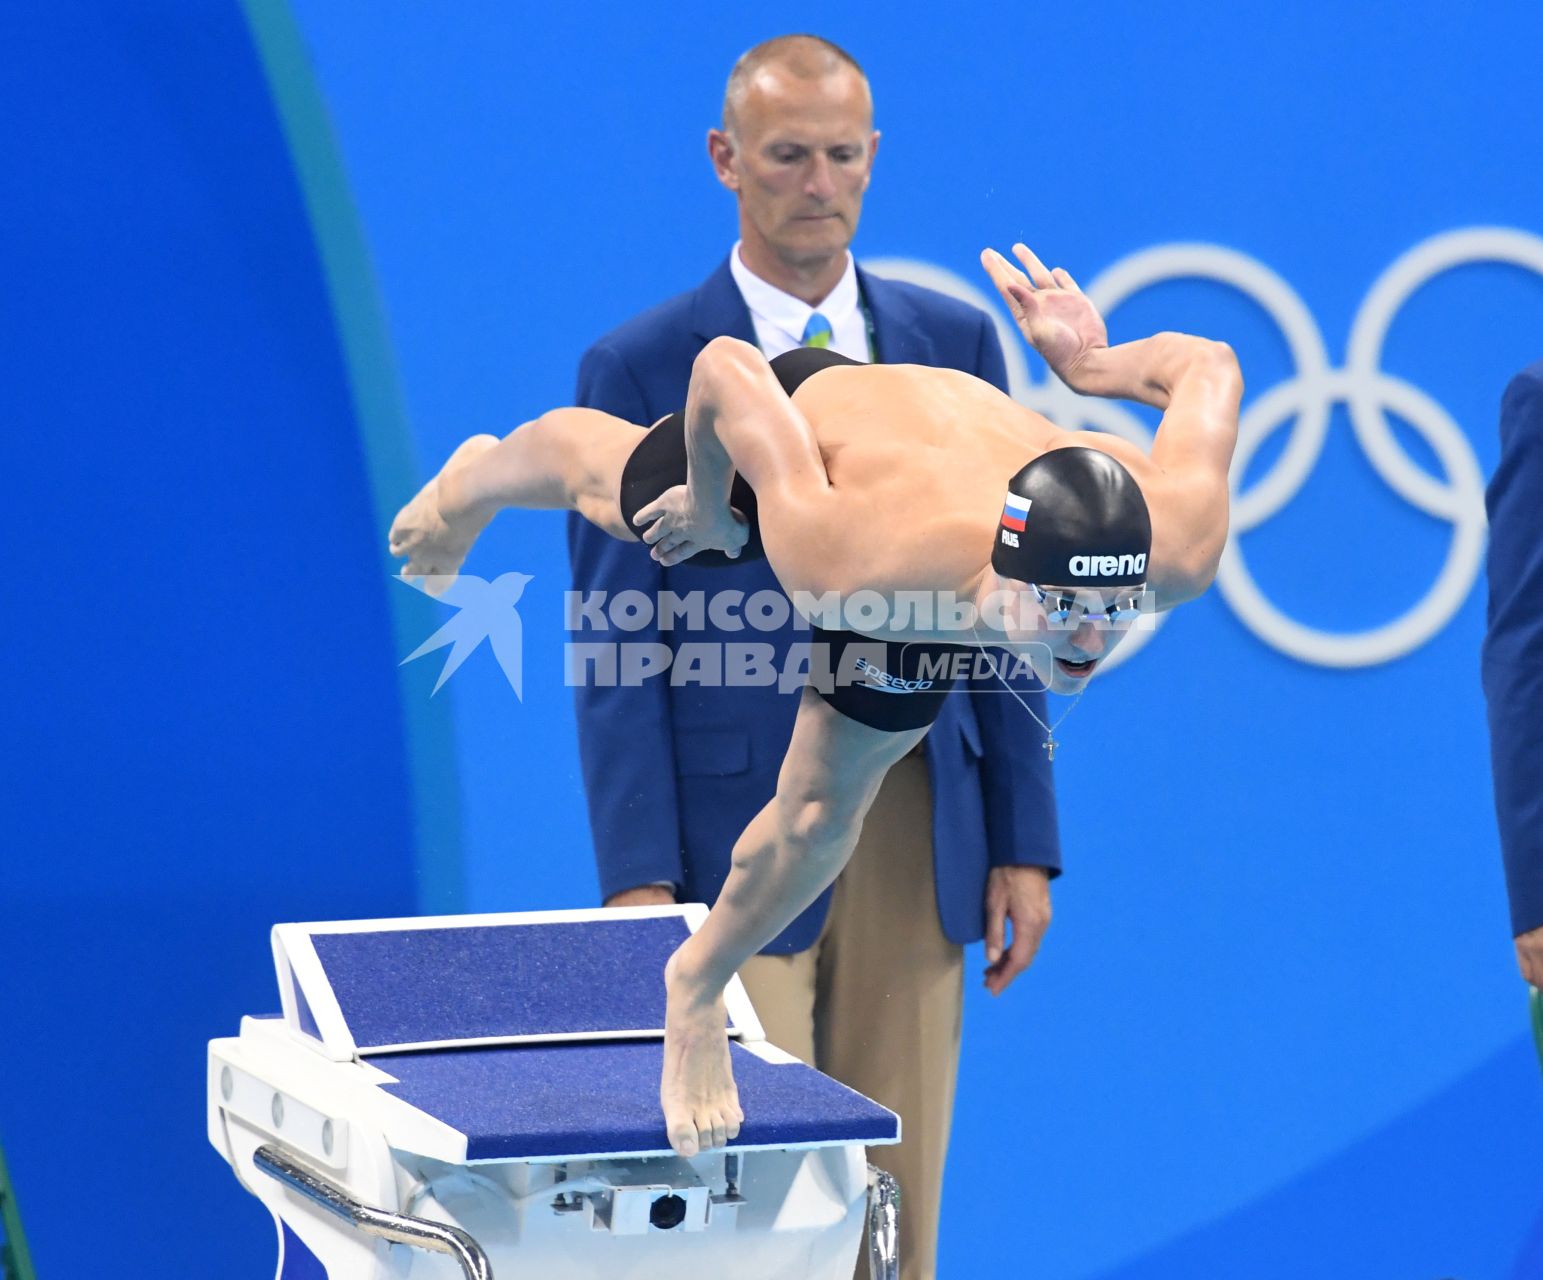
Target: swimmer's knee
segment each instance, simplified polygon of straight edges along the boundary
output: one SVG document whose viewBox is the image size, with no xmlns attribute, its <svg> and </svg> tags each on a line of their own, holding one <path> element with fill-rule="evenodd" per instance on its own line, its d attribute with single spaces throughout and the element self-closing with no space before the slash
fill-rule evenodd
<svg viewBox="0 0 1543 1280">
<path fill-rule="evenodd" d="M 626 542 L 640 542 L 641 538 L 637 530 L 629 526 L 616 499 L 608 496 L 580 494 L 573 500 L 572 508 L 581 518 L 615 539 Z"/>
<path fill-rule="evenodd" d="M 855 843 L 866 807 L 857 797 L 832 794 L 806 795 L 778 797 L 780 824 L 787 840 L 801 851 L 816 858 L 842 858 Z"/>
</svg>

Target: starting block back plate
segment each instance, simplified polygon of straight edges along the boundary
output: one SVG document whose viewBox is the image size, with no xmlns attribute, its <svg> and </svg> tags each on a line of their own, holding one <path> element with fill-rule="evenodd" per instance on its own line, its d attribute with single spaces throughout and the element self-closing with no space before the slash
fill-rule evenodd
<svg viewBox="0 0 1543 1280">
<path fill-rule="evenodd" d="M 663 1038 L 665 999 L 663 971 L 668 958 L 705 916 L 705 907 L 689 906 L 278 925 L 274 931 L 274 949 L 286 1021 L 297 1031 L 321 1042 L 333 1059 L 436 1048 L 612 1039 Z M 759 1039 L 762 1032 L 736 979 L 728 995 L 730 1034 Z"/>
</svg>

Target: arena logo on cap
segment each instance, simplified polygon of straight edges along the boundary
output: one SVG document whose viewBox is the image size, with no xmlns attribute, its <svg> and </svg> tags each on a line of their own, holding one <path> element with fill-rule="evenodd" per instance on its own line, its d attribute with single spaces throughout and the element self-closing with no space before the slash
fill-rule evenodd
<svg viewBox="0 0 1543 1280">
<path fill-rule="evenodd" d="M 1147 553 L 1127 554 L 1117 555 L 1076 555 L 1069 559 L 1068 572 L 1075 577 L 1109 577 L 1145 573 Z"/>
</svg>

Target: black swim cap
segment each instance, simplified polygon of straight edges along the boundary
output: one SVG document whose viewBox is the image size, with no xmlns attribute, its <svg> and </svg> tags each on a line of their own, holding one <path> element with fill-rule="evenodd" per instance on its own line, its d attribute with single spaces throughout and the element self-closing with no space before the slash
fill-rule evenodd
<svg viewBox="0 0 1543 1280">
<path fill-rule="evenodd" d="M 1037 584 L 1101 587 L 1144 584 L 1151 543 L 1150 517 L 1141 490 L 1127 469 L 1106 452 L 1086 447 L 1066 447 L 1046 451 L 1011 478 L 992 556 L 992 566 L 1002 576 Z"/>
</svg>

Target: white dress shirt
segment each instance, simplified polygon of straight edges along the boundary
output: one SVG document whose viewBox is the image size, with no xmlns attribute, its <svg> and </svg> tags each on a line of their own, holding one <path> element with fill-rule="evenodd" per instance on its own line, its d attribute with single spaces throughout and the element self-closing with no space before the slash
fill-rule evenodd
<svg viewBox="0 0 1543 1280">
<path fill-rule="evenodd" d="M 845 272 L 827 297 L 814 307 L 758 277 L 741 260 L 740 243 L 736 241 L 730 260 L 732 276 L 750 312 L 758 344 L 768 360 L 801 346 L 805 328 L 811 315 L 818 311 L 831 324 L 832 338 L 828 348 L 852 359 L 868 363 L 870 356 L 866 320 L 860 301 L 854 260 L 848 251 Z"/>
</svg>

